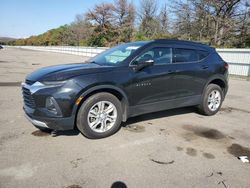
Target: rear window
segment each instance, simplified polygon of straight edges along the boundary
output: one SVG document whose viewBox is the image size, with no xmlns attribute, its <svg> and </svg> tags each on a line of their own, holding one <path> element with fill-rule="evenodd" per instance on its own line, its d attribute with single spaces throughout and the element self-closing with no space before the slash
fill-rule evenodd
<svg viewBox="0 0 250 188">
<path fill-rule="evenodd" d="M 207 51 L 197 50 L 198 58 L 200 60 L 201 60 L 207 57 L 209 54 Z"/>
<path fill-rule="evenodd" d="M 174 50 L 174 55 L 173 53 L 174 61 L 172 62 L 176 63 L 180 63 L 195 62 L 203 59 L 208 56 L 208 52 L 200 50 L 187 49 L 183 49 L 177 48 L 175 49 Z"/>
</svg>

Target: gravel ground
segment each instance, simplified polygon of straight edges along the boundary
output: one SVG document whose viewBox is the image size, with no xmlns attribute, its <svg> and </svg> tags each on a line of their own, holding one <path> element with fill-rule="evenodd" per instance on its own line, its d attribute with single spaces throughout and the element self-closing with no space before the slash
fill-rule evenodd
<svg viewBox="0 0 250 188">
<path fill-rule="evenodd" d="M 86 138 L 76 131 L 61 131 L 57 137 L 52 137 L 47 133 L 42 133 L 35 128 L 25 119 L 22 107 L 22 100 L 20 82 L 24 80 L 26 74 L 40 67 L 56 64 L 82 62 L 87 58 L 77 56 L 62 54 L 14 49 L 9 49 L 0 50 L 0 129 L 0 188 L 11 187 L 32 187 L 60 187 L 69 188 L 92 187 L 192 187 L 229 187 L 250 187 L 250 164 L 241 162 L 237 157 L 243 155 L 250 156 L 250 81 L 231 79 L 229 91 L 221 110 L 217 115 L 210 117 L 203 116 L 197 113 L 195 108 L 182 108 L 144 115 L 129 119 L 115 135 L 104 139 L 92 140 Z"/>
</svg>

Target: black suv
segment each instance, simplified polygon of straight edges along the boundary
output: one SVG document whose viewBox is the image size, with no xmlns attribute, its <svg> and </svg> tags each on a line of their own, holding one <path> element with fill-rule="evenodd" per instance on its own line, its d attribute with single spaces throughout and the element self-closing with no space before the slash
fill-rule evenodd
<svg viewBox="0 0 250 188">
<path fill-rule="evenodd" d="M 40 69 L 28 75 L 22 86 L 24 102 L 24 109 L 29 120 L 39 129 L 66 130 L 77 128 L 88 138 L 99 138 L 106 137 L 115 133 L 119 128 L 122 121 L 124 122 L 130 117 L 152 112 L 181 107 L 190 106 L 197 106 L 204 115 L 214 115 L 219 111 L 228 89 L 228 64 L 224 62 L 214 49 L 206 45 L 192 42 L 175 40 L 154 40 L 152 41 L 147 41 L 128 43 L 112 48 L 100 54 L 84 63 L 53 66 Z"/>
</svg>

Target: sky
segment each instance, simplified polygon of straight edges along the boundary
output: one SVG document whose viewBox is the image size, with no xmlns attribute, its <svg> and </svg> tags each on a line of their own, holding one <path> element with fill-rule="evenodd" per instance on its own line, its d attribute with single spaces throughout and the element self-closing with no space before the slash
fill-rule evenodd
<svg viewBox="0 0 250 188">
<path fill-rule="evenodd" d="M 28 37 L 32 35 L 37 35 L 46 32 L 47 30 L 55 28 L 61 25 L 68 24 L 74 21 L 76 15 L 87 12 L 89 9 L 93 8 L 95 4 L 102 2 L 113 2 L 113 0 L 0 0 L 0 37 L 5 37 L 24 38 Z M 136 6 L 138 4 L 139 0 L 132 0 Z"/>
</svg>

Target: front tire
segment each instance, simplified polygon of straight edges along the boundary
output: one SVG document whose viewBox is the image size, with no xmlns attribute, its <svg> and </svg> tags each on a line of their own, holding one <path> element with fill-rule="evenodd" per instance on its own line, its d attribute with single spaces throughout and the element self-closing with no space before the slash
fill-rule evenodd
<svg viewBox="0 0 250 188">
<path fill-rule="evenodd" d="M 77 127 L 83 135 L 89 138 L 96 139 L 107 137 L 117 132 L 120 127 L 122 119 L 122 109 L 120 101 L 113 95 L 109 93 L 103 92 L 102 93 L 98 93 L 91 96 L 82 104 L 78 112 L 77 117 L 77 124 L 76 122 Z"/>
<path fill-rule="evenodd" d="M 220 86 L 219 86 L 215 84 L 209 84 L 206 89 L 203 95 L 202 99 L 202 103 L 198 106 L 200 112 L 205 115 L 210 116 L 215 114 L 220 110 L 224 97 L 223 92 Z"/>
</svg>

